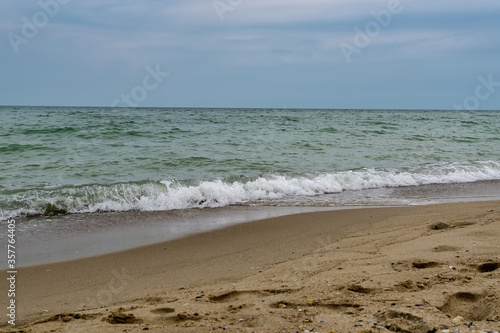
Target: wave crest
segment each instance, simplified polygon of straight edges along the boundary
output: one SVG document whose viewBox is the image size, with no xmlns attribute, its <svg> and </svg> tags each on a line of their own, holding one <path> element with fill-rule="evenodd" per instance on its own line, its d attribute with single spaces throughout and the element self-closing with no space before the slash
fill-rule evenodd
<svg viewBox="0 0 500 333">
<path fill-rule="evenodd" d="M 312 196 L 350 191 L 388 187 L 415 186 L 431 184 L 460 183 L 500 179 L 500 163 L 493 161 L 483 161 L 481 162 L 457 163 L 438 165 L 430 165 L 408 168 L 379 170 L 375 169 L 352 170 L 319 174 L 287 175 L 271 174 L 252 179 L 242 178 L 236 181 L 232 181 L 220 179 L 204 181 L 193 181 L 165 180 L 158 182 L 126 183 L 107 185 L 89 185 L 51 189 L 29 190 L 11 194 L 0 194 L 0 217 L 4 219 L 22 215 L 47 214 L 47 207 L 51 207 L 51 211 L 77 213 L 90 213 L 106 211 L 157 211 L 194 208 L 219 207 L 230 205 L 260 202 L 266 203 L 276 199 Z"/>
</svg>

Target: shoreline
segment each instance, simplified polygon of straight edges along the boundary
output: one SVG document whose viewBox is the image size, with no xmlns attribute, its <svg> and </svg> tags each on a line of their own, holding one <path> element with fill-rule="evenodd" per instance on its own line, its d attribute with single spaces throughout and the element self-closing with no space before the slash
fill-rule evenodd
<svg viewBox="0 0 500 333">
<path fill-rule="evenodd" d="M 409 207 L 416 205 L 477 201 L 489 201 L 500 200 L 500 180 L 498 181 L 479 181 L 471 183 L 443 184 L 351 191 L 309 198 L 303 205 L 263 206 L 239 205 L 211 208 L 162 211 L 137 211 L 70 214 L 52 217 L 18 218 L 19 237 L 18 267 L 26 267 L 41 264 L 72 260 L 101 255 L 172 240 L 233 225 L 267 218 L 307 212 L 384 207 Z M 342 205 L 338 206 L 322 205 L 323 201 L 327 202 L 359 200 L 355 197 L 369 200 L 356 205 Z M 371 199 L 380 197 L 382 201 Z"/>
<path fill-rule="evenodd" d="M 18 267 L 27 267 L 75 260 L 104 255 L 171 241 L 206 232 L 225 228 L 230 226 L 269 218 L 310 212 L 336 210 L 343 208 L 327 207 L 254 207 L 237 206 L 231 207 L 168 211 L 152 212 L 116 212 L 93 214 L 75 214 L 46 218 L 42 217 L 29 222 L 38 226 L 47 221 L 51 223 L 51 227 L 24 234 L 18 235 L 20 252 L 19 257 L 24 260 Z"/>
<path fill-rule="evenodd" d="M 335 210 L 289 215 L 234 225 L 170 241 L 84 259 L 20 268 L 18 276 L 18 325 L 27 325 L 32 332 L 63 331 L 70 325 L 83 331 L 121 332 L 125 328 L 133 331 L 168 328 L 172 332 L 207 332 L 209 327 L 220 331 L 224 326 L 246 332 L 280 330 L 287 325 L 291 330 L 313 328 L 320 332 L 336 329 L 351 331 L 358 329 L 374 329 L 369 322 L 394 325 L 412 331 L 444 325 L 448 327 L 465 327 L 464 323 L 452 321 L 457 316 L 475 323 L 476 328 L 500 327 L 500 295 L 497 283 L 500 271 L 480 272 L 478 267 L 483 263 L 499 264 L 500 249 L 496 242 L 500 236 L 500 200 L 432 205 Z M 473 297 L 460 307 L 460 295 Z M 127 324 L 118 324 L 123 319 Z"/>
</svg>

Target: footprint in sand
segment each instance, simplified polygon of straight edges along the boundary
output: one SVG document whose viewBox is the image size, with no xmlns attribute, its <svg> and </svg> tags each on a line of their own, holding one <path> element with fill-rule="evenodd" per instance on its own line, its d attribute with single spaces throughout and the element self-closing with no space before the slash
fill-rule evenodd
<svg viewBox="0 0 500 333">
<path fill-rule="evenodd" d="M 429 228 L 431 230 L 445 230 L 451 228 L 452 228 L 452 226 L 446 223 L 441 222 L 437 222 L 430 225 Z"/>
<path fill-rule="evenodd" d="M 437 223 L 433 223 L 427 227 L 431 230 L 444 230 L 454 228 L 461 228 L 476 224 L 477 223 L 471 222 L 459 222 L 452 225 L 442 222 L 435 222 Z"/>
<path fill-rule="evenodd" d="M 358 304 L 348 302 L 334 303 L 322 303 L 318 301 L 314 301 L 306 303 L 298 303 L 286 301 L 278 301 L 280 302 L 275 302 L 269 305 L 271 308 L 290 309 L 304 308 L 311 307 L 319 307 L 336 311 L 336 312 L 340 312 L 348 310 L 356 309 L 360 311 L 362 310 L 362 306 Z"/>
<path fill-rule="evenodd" d="M 360 285 L 354 284 L 347 286 L 347 290 L 354 292 L 363 294 L 367 294 L 371 293 L 375 291 L 374 289 L 364 287 Z"/>
<path fill-rule="evenodd" d="M 259 290 L 237 291 L 232 291 L 218 295 L 213 295 L 209 297 L 209 300 L 213 302 L 227 302 L 236 300 L 241 295 L 254 295 L 258 297 L 266 297 L 279 294 L 289 293 L 295 290 L 289 289 L 268 289 L 266 290 Z"/>
<path fill-rule="evenodd" d="M 433 261 L 429 261 L 420 260 L 416 261 L 413 261 L 412 263 L 412 267 L 415 268 L 420 269 L 424 269 L 436 267 L 440 265 L 440 263 Z"/>
<path fill-rule="evenodd" d="M 192 313 L 185 312 L 181 312 L 176 315 L 165 317 L 167 318 L 161 319 L 168 322 L 176 323 L 181 322 L 190 322 L 202 320 L 203 316 L 196 312 Z"/>
<path fill-rule="evenodd" d="M 95 314 L 90 314 L 70 313 L 61 313 L 42 320 L 35 323 L 39 324 L 37 323 L 43 323 L 55 321 L 59 321 L 68 322 L 74 319 L 78 319 L 85 320 L 93 319 L 98 316 Z"/>
<path fill-rule="evenodd" d="M 114 312 L 103 318 L 102 320 L 107 322 L 111 324 L 133 324 L 140 323 L 143 321 L 133 316 L 135 315 L 131 313 L 127 314 L 120 312 Z"/>
<path fill-rule="evenodd" d="M 460 316 L 467 320 L 474 321 L 486 320 L 492 312 L 492 309 L 496 309 L 499 304 L 498 299 L 489 296 L 484 292 L 476 293 L 478 292 L 469 292 L 466 291 L 462 292 L 458 292 L 448 296 L 444 304 L 437 308 L 442 312 L 451 316 L 451 317 Z"/>
<path fill-rule="evenodd" d="M 500 263 L 494 262 L 486 262 L 488 263 L 484 263 L 477 266 L 477 270 L 482 273 L 485 273 L 494 271 L 500 268 Z"/>
<path fill-rule="evenodd" d="M 401 332 L 409 332 L 422 333 L 433 332 L 430 327 L 422 318 L 409 313 L 391 310 L 375 314 L 375 316 L 379 321 L 383 322 L 385 327 L 387 327 L 390 331 Z"/>
<path fill-rule="evenodd" d="M 399 272 L 413 268 L 420 269 L 425 269 L 430 268 L 437 267 L 441 265 L 441 263 L 433 261 L 419 260 L 410 260 L 406 261 L 400 261 L 395 263 L 391 263 L 391 266 L 394 270 Z"/>
<path fill-rule="evenodd" d="M 164 308 L 160 308 L 151 310 L 151 313 L 160 314 L 166 314 L 175 312 L 175 309 L 166 307 Z"/>
<path fill-rule="evenodd" d="M 460 247 L 447 245 L 440 245 L 433 248 L 434 253 L 435 252 L 455 252 L 460 250 Z"/>
</svg>

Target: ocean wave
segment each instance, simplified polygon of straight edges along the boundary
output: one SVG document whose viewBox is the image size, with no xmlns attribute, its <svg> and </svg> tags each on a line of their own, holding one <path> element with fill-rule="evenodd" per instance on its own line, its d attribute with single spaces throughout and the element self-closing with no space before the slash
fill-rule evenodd
<svg viewBox="0 0 500 333">
<path fill-rule="evenodd" d="M 237 204 L 266 203 L 276 199 L 313 196 L 351 191 L 388 187 L 415 186 L 433 184 L 460 183 L 500 179 L 500 163 L 495 161 L 480 161 L 475 162 L 428 165 L 395 169 L 369 169 L 351 170 L 329 173 L 294 175 L 270 174 L 255 178 L 242 177 L 237 180 L 221 179 L 198 181 L 163 180 L 158 182 L 125 183 L 106 185 L 88 185 L 12 192 L 0 195 L 0 218 L 4 219 L 22 215 L 70 213 L 89 213 L 111 211 L 158 211 L 195 208 L 220 207 Z"/>
</svg>

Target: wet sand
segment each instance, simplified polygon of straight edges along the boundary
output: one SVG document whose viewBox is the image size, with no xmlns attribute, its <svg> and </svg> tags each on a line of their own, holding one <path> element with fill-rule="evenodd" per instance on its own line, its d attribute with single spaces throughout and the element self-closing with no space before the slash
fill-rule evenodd
<svg viewBox="0 0 500 333">
<path fill-rule="evenodd" d="M 488 201 L 421 206 L 328 211 L 290 215 L 236 225 L 167 242 L 96 257 L 19 269 L 17 277 L 17 327 L 28 332 L 135 332 L 147 330 L 162 332 L 202 332 L 217 331 L 240 332 L 368 332 L 399 331 L 403 332 L 492 331 L 500 328 L 500 242 L 500 201 Z M 3 332 L 12 329 L 3 321 Z M 5 282 L 0 292 L 7 295 Z"/>
<path fill-rule="evenodd" d="M 116 252 L 181 238 L 190 235 L 223 228 L 232 225 L 268 218 L 307 212 L 331 210 L 336 208 L 322 207 L 306 207 L 232 206 L 229 207 L 166 211 L 141 212 L 137 211 L 123 212 L 110 212 L 94 214 L 70 214 L 58 216 L 40 216 L 29 218 L 16 218 L 18 232 L 17 237 L 18 251 L 17 267 L 23 267 L 72 260 Z M 6 264 L 0 268 L 6 268 Z"/>
</svg>

